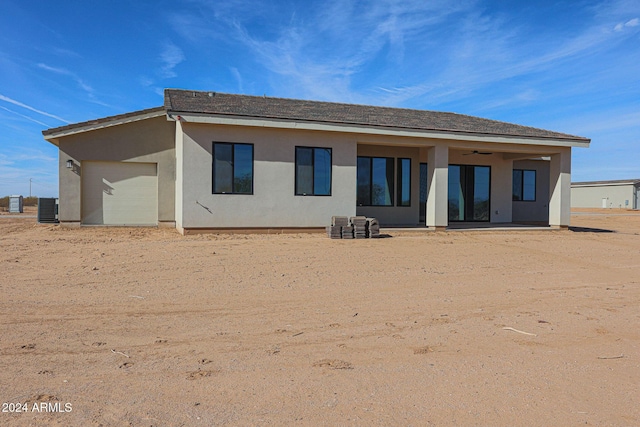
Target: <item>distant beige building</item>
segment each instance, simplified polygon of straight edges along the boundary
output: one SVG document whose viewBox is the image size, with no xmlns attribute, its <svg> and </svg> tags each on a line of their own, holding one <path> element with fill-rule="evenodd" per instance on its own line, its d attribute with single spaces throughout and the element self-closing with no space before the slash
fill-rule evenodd
<svg viewBox="0 0 640 427">
<path fill-rule="evenodd" d="M 596 181 L 588 182 L 575 182 L 571 184 L 571 206 L 578 208 L 615 208 L 640 209 L 640 179 L 633 179 L 629 180 Z"/>
<path fill-rule="evenodd" d="M 453 224 L 473 222 L 500 224 L 519 222 L 538 222 L 554 227 L 568 227 L 570 218 L 571 148 L 589 146 L 590 140 L 582 137 L 452 113 L 169 89 L 165 91 L 165 106 L 44 130 L 44 138 L 59 148 L 59 218 L 62 225 L 169 225 L 185 233 L 220 229 L 291 230 L 318 229 L 327 225 L 332 215 L 377 217 L 382 226 L 422 226 L 442 230 Z"/>
</svg>

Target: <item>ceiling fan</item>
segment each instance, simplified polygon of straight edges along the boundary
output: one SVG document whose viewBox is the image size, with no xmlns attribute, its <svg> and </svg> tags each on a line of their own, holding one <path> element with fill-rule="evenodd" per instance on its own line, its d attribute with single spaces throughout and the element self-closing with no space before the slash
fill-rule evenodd
<svg viewBox="0 0 640 427">
<path fill-rule="evenodd" d="M 494 154 L 491 152 L 481 152 L 477 150 L 475 150 L 469 153 L 463 153 L 463 155 L 474 155 L 478 154 L 479 155 L 490 155 Z"/>
</svg>

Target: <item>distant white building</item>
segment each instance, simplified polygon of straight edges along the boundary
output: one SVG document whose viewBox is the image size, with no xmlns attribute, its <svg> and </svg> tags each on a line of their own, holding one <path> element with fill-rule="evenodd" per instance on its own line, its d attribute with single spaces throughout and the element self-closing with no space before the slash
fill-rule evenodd
<svg viewBox="0 0 640 427">
<path fill-rule="evenodd" d="M 595 181 L 589 182 L 575 182 L 571 184 L 571 208 L 609 208 L 640 209 L 640 179 L 631 179 L 629 180 Z"/>
</svg>

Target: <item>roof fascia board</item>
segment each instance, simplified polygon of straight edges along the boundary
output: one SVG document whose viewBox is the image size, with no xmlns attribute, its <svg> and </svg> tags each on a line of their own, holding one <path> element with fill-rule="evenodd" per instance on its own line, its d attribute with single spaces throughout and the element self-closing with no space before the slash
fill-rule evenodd
<svg viewBox="0 0 640 427">
<path fill-rule="evenodd" d="M 561 139 L 526 137 L 441 131 L 434 131 L 410 129 L 368 126 L 351 124 L 325 123 L 290 120 L 246 117 L 240 116 L 224 116 L 208 114 L 184 113 L 176 111 L 168 111 L 169 118 L 176 120 L 179 116 L 183 122 L 194 123 L 274 128 L 352 133 L 397 136 L 476 142 L 495 142 L 528 145 L 540 145 L 560 147 L 589 147 L 589 143 L 569 139 L 565 140 Z"/>
<path fill-rule="evenodd" d="M 571 183 L 572 187 L 576 188 L 581 187 L 600 187 L 621 186 L 633 186 L 637 184 L 637 182 L 631 181 L 624 181 L 626 182 L 610 183 Z"/>
<path fill-rule="evenodd" d="M 100 123 L 95 123 L 64 130 L 46 135 L 44 135 L 44 139 L 58 145 L 56 140 L 60 138 L 72 135 L 91 131 L 124 124 L 148 119 L 158 117 L 165 116 L 167 111 L 161 110 L 159 111 L 153 111 L 138 115 L 121 118 L 116 119 Z"/>
</svg>

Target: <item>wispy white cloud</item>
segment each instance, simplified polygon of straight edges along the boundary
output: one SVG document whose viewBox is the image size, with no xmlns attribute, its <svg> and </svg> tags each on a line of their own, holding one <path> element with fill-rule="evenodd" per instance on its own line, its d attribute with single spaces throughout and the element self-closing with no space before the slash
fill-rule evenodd
<svg viewBox="0 0 640 427">
<path fill-rule="evenodd" d="M 236 67 L 231 67 L 230 70 L 236 81 L 237 81 L 238 87 L 239 92 L 242 93 L 244 92 L 243 85 L 243 80 L 242 76 L 239 71 Z"/>
<path fill-rule="evenodd" d="M 48 150 L 43 150 L 29 147 L 27 142 L 18 147 L 0 147 L 0 197 L 11 194 L 29 195 L 30 189 L 32 195 L 48 197 L 58 195 L 57 164 L 57 157 L 54 149 Z"/>
<path fill-rule="evenodd" d="M 51 50 L 55 53 L 60 56 L 68 57 L 73 58 L 79 58 L 82 56 L 76 52 L 69 49 L 63 48 L 55 47 Z"/>
<path fill-rule="evenodd" d="M 13 149 L 4 150 L 0 155 L 0 164 L 7 165 L 12 165 L 19 162 L 57 162 L 57 158 L 46 152 L 39 149 L 22 146 L 19 150 Z"/>
<path fill-rule="evenodd" d="M 10 160 L 8 156 L 2 153 L 0 153 L 0 166 L 8 166 L 14 163 Z"/>
<path fill-rule="evenodd" d="M 32 118 L 32 117 L 19 113 L 3 106 L 0 106 L 0 108 L 15 115 L 19 116 L 25 119 L 41 125 L 46 127 L 50 127 L 47 124 Z"/>
<path fill-rule="evenodd" d="M 154 82 L 153 79 L 150 78 L 146 76 L 140 76 L 138 80 L 142 86 L 147 87 L 151 86 Z"/>
<path fill-rule="evenodd" d="M 256 9 L 255 2 L 234 1 L 230 4 L 205 0 L 195 0 L 203 11 L 200 16 L 190 12 L 174 14 L 169 17 L 171 27 L 189 41 L 198 43 L 224 38 L 225 42 L 235 41 L 240 50 L 246 50 L 264 67 L 272 73 L 272 81 L 283 94 L 328 100 L 369 101 L 372 95 L 377 96 L 375 91 L 365 95 L 351 90 L 354 76 L 376 66 L 375 62 L 393 62 L 402 61 L 407 43 L 420 43 L 436 32 L 435 26 L 451 15 L 462 12 L 473 5 L 472 1 L 457 2 L 409 0 L 401 2 L 391 1 L 372 1 L 362 2 L 331 0 L 323 2 L 321 7 L 303 8 L 291 8 L 289 15 L 283 16 L 281 11 L 264 4 Z M 268 31 L 264 31 L 264 20 L 271 23 Z"/>
<path fill-rule="evenodd" d="M 172 43 L 168 41 L 164 46 L 162 51 L 160 57 L 162 64 L 161 68 L 159 73 L 161 77 L 166 78 L 172 78 L 177 76 L 175 69 L 176 66 L 185 60 L 185 57 L 183 52 L 179 47 Z"/>
<path fill-rule="evenodd" d="M 28 148 L 22 148 L 21 150 L 13 155 L 14 160 L 19 161 L 32 161 L 53 162 L 57 162 L 57 158 L 43 151 L 38 149 Z"/>
<path fill-rule="evenodd" d="M 395 106 L 402 105 L 405 101 L 427 94 L 446 93 L 446 89 L 441 83 L 435 82 L 427 82 L 423 83 L 419 83 L 414 85 L 397 87 L 386 87 L 380 86 L 376 87 L 373 95 L 375 99 L 367 100 L 368 103 L 375 103 L 377 102 L 386 106 Z"/>
<path fill-rule="evenodd" d="M 0 94 L 0 100 L 7 102 L 12 104 L 26 109 L 37 113 L 57 120 L 68 124 L 72 123 L 60 117 L 35 108 Z"/>
<path fill-rule="evenodd" d="M 635 27 L 639 25 L 640 25 L 640 20 L 637 18 L 635 18 L 623 23 L 621 22 L 615 25 L 614 30 L 614 31 L 618 32 L 622 31 L 626 27 Z"/>
<path fill-rule="evenodd" d="M 560 79 L 573 68 L 565 66 L 580 60 L 595 57 L 603 52 L 609 51 L 620 39 L 606 28 L 620 15 L 609 16 L 597 15 L 592 22 L 573 32 L 574 35 L 560 38 L 555 34 L 545 42 L 545 36 L 531 37 L 527 32 L 515 27 L 499 15 L 485 15 L 482 10 L 472 8 L 467 11 L 456 29 L 448 39 L 439 39 L 441 43 L 441 62 L 446 65 L 436 75 L 429 78 L 415 88 L 425 88 L 424 92 L 416 91 L 414 96 L 423 96 L 435 103 L 469 97 L 474 92 L 511 79 L 533 76 L 553 69 L 566 70 L 554 73 L 553 78 Z M 503 102 L 494 100 L 495 106 L 500 106 L 512 101 L 529 101 L 526 97 L 515 96 Z M 628 20 L 628 26 L 636 26 L 636 20 Z M 484 108 L 490 103 L 484 102 Z M 431 84 L 436 82 L 440 85 Z"/>
<path fill-rule="evenodd" d="M 53 67 L 43 63 L 40 63 L 36 65 L 42 69 L 48 71 L 58 74 L 68 76 L 75 80 L 79 87 L 89 94 L 93 96 L 94 89 L 80 78 L 77 74 L 63 68 Z"/>
<path fill-rule="evenodd" d="M 156 70 L 155 77 L 151 77 L 147 75 L 142 75 L 138 77 L 138 81 L 141 86 L 152 91 L 160 97 L 164 97 L 164 88 L 159 85 L 159 80 L 173 78 L 177 77 L 176 66 L 185 61 L 185 56 L 182 50 L 172 42 L 166 42 L 162 48 L 159 57 L 161 63 L 160 68 Z"/>
<path fill-rule="evenodd" d="M 530 105 L 540 98 L 540 91 L 533 89 L 527 89 L 520 91 L 518 91 L 504 98 L 495 98 L 484 102 L 479 110 L 481 111 L 490 110 L 503 107 L 517 105 Z"/>
<path fill-rule="evenodd" d="M 141 86 L 152 91 L 160 97 L 164 97 L 164 88 L 159 81 L 163 79 L 176 78 L 178 75 L 175 69 L 178 65 L 186 60 L 185 56 L 182 50 L 172 42 L 166 42 L 162 47 L 159 57 L 161 63 L 160 68 L 156 70 L 154 78 L 147 75 L 141 75 L 138 77 L 138 81 Z"/>
<path fill-rule="evenodd" d="M 615 133 L 620 133 L 624 131 L 635 130 L 636 138 L 640 138 L 638 131 L 640 131 L 640 112 L 631 112 L 621 109 L 616 109 L 604 112 L 599 111 L 573 118 L 561 118 L 561 123 L 557 123 L 556 127 L 562 126 L 578 130 L 583 134 L 609 137 Z M 640 141 L 635 141 L 627 140 L 618 142 L 622 144 L 636 144 Z M 634 134 L 632 131 L 628 134 Z"/>
<path fill-rule="evenodd" d="M 242 92 L 245 86 L 256 87 L 253 78 L 270 87 L 259 89 L 285 96 L 374 104 L 424 107 L 433 109 L 474 97 L 489 88 L 507 86 L 509 81 L 526 80 L 532 84 L 519 86 L 513 95 L 506 92 L 485 96 L 470 109 L 503 107 L 507 105 L 532 105 L 549 96 L 545 89 L 562 81 L 568 83 L 562 90 L 584 91 L 569 77 L 580 72 L 575 64 L 584 64 L 634 36 L 635 31 L 612 32 L 617 22 L 627 29 L 638 28 L 638 2 L 633 0 L 615 0 L 580 9 L 586 16 L 581 20 L 566 22 L 565 27 L 553 26 L 542 32 L 536 26 L 540 17 L 519 17 L 516 23 L 511 8 L 498 8 L 475 1 L 374 0 L 332 0 L 301 6 L 294 3 L 284 15 L 282 7 L 264 4 L 252 9 L 250 1 L 234 0 L 224 3 L 212 0 L 191 0 L 198 7 L 169 16 L 171 27 L 188 42 L 200 45 L 214 42 L 235 48 L 243 54 L 242 65 L 233 62 L 233 57 L 224 58 Z M 260 78 L 242 68 L 249 57 L 267 70 Z M 238 79 L 238 73 L 244 77 L 241 84 Z"/>
<path fill-rule="evenodd" d="M 46 71 L 56 74 L 69 77 L 76 82 L 76 83 L 88 96 L 90 101 L 99 105 L 109 107 L 111 106 L 101 101 L 96 97 L 94 88 L 88 84 L 80 77 L 75 73 L 64 68 L 56 67 L 51 66 L 43 63 L 38 63 L 37 67 Z"/>
<path fill-rule="evenodd" d="M 197 44 L 207 39 L 214 39 L 222 36 L 221 34 L 215 30 L 215 26 L 210 25 L 210 19 L 214 19 L 198 14 L 181 11 L 172 11 L 167 15 L 167 20 L 171 28 L 184 39 L 192 43 Z"/>
</svg>

